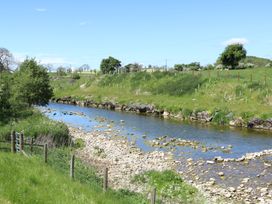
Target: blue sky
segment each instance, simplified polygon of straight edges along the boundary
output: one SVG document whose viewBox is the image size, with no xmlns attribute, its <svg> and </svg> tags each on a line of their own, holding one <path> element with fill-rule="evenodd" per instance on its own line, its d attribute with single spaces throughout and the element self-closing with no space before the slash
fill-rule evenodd
<svg viewBox="0 0 272 204">
<path fill-rule="evenodd" d="M 63 64 L 77 66 L 87 63 L 93 68 L 98 68 L 102 58 L 110 56 L 116 57 L 124 64 L 138 62 L 147 65 L 164 65 L 167 58 L 169 66 L 178 63 L 188 63 L 196 60 L 202 64 L 213 63 L 229 42 L 243 42 L 249 54 L 268 58 L 272 57 L 272 11 L 272 0 L 168 0 L 92 0 L 63 1 L 51 0 L 12 0 L 6 1 L 2 0 L 0 13 L 1 23 L 0 47 L 4 47 L 10 50 L 18 60 L 22 60 L 26 56 L 35 57 L 42 63 L 51 63 L 57 65 Z"/>
</svg>

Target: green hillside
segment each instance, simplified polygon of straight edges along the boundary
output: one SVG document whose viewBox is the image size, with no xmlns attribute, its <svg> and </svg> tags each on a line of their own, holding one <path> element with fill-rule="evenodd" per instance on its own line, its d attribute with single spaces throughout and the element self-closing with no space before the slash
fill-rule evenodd
<svg viewBox="0 0 272 204">
<path fill-rule="evenodd" d="M 245 59 L 241 62 L 245 63 L 249 63 L 253 64 L 257 67 L 265 67 L 267 64 L 272 63 L 272 61 L 270 59 L 258 57 L 252 56 L 247 56 L 246 59 Z"/>
<path fill-rule="evenodd" d="M 78 80 L 73 80 L 69 75 L 64 77 L 56 77 L 53 73 L 51 82 L 54 88 L 55 97 L 71 96 L 78 99 L 91 99 L 98 102 L 107 101 L 119 102 L 121 104 L 129 104 L 133 103 L 152 104 L 157 108 L 177 113 L 181 112 L 185 116 L 193 111 L 206 110 L 212 113 L 221 113 L 217 117 L 231 113 L 231 117 L 242 117 L 246 120 L 253 117 L 267 118 L 272 116 L 271 106 L 272 106 L 272 68 L 253 68 L 255 69 L 235 70 L 220 70 L 192 72 L 180 72 L 176 73 L 166 72 L 157 72 L 151 73 L 143 72 L 126 74 L 110 75 L 90 75 L 85 74 Z M 230 117 L 225 119 L 230 121 Z"/>
</svg>

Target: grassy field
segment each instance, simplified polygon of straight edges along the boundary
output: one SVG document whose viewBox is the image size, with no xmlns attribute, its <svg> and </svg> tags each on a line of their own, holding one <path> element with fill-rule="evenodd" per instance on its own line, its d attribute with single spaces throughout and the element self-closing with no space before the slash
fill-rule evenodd
<svg viewBox="0 0 272 204">
<path fill-rule="evenodd" d="M 16 203 L 20 204 L 47 203 L 57 203 L 61 204 L 72 203 L 82 204 L 89 203 L 125 204 L 148 203 L 139 195 L 125 191 L 115 191 L 109 190 L 108 192 L 104 193 L 101 187 L 101 179 L 95 176 L 94 171 L 84 166 L 78 161 L 76 161 L 76 169 L 77 171 L 74 182 L 68 176 L 68 171 L 69 163 L 67 159 L 67 154 L 63 154 L 66 150 L 59 150 L 51 154 L 49 158 L 49 162 L 46 166 L 40 157 L 36 157 L 29 159 L 21 155 L 14 155 L 10 153 L 0 153 L 0 164 L 1 168 L 0 175 L 0 199 L 1 203 Z"/>
<path fill-rule="evenodd" d="M 42 149 L 34 148 L 34 156 L 31 158 L 27 158 L 23 155 L 0 152 L 0 164 L 1 168 L 0 175 L 0 203 L 18 203 L 22 204 L 43 203 L 78 203 L 119 204 L 145 204 L 150 202 L 144 197 L 147 196 L 125 190 L 121 190 L 115 191 L 110 189 L 105 193 L 102 188 L 102 179 L 97 176 L 95 169 L 85 165 L 80 160 L 76 158 L 75 165 L 75 177 L 73 181 L 69 178 L 69 164 L 71 152 L 74 149 L 64 148 L 50 149 L 48 156 L 48 163 L 44 165 L 43 158 L 43 153 Z M 174 200 L 183 203 L 206 203 L 202 195 L 193 187 L 187 184 L 175 173 L 171 171 L 158 172 L 154 171 L 150 171 L 135 177 L 133 182 L 143 185 L 147 187 L 147 193 L 152 191 L 155 186 L 157 189 L 157 203 L 161 203 L 161 200 Z M 24 150 L 30 154 L 29 149 Z"/>
<path fill-rule="evenodd" d="M 109 100 L 125 104 L 134 103 L 153 104 L 158 108 L 167 110 L 176 113 L 181 112 L 185 115 L 193 111 L 206 110 L 212 113 L 219 112 L 225 115 L 230 113 L 234 117 L 242 116 L 245 120 L 254 117 L 267 118 L 272 117 L 272 113 L 271 109 L 272 103 L 272 68 L 253 68 L 255 69 L 237 70 L 208 70 L 204 71 L 175 73 L 163 72 L 145 73 L 145 72 L 126 74 L 97 76 L 90 74 L 83 74 L 79 80 L 72 80 L 70 76 L 58 77 L 53 74 L 51 76 L 54 89 L 55 97 L 71 96 L 78 99 L 92 99 L 96 101 L 105 101 Z"/>
</svg>

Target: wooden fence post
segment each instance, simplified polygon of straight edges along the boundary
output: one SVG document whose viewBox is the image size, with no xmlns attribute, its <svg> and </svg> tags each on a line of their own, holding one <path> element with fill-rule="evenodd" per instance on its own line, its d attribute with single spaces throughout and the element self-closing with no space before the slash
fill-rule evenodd
<svg viewBox="0 0 272 204">
<path fill-rule="evenodd" d="M 46 144 L 44 144 L 44 162 L 47 163 L 48 159 L 48 145 Z"/>
<path fill-rule="evenodd" d="M 22 132 L 20 135 L 20 151 L 22 152 L 24 149 L 24 135 Z"/>
<path fill-rule="evenodd" d="M 73 180 L 74 178 L 74 169 L 75 155 L 73 155 L 75 154 L 71 155 L 70 166 L 70 176 Z"/>
<path fill-rule="evenodd" d="M 104 192 L 106 192 L 108 188 L 108 168 L 106 167 L 104 171 L 104 175 L 103 188 Z"/>
<path fill-rule="evenodd" d="M 30 144 L 30 148 L 31 154 L 33 151 L 33 147 L 34 139 L 35 138 L 31 137 Z"/>
<path fill-rule="evenodd" d="M 16 132 L 14 131 L 12 131 L 11 134 L 11 151 L 12 153 L 16 153 L 16 140 L 15 142 L 16 138 L 16 134 L 15 136 Z"/>
<path fill-rule="evenodd" d="M 237 78 L 238 76 L 238 81 L 240 81 L 240 74 L 239 71 L 237 75 L 238 75 Z"/>
<path fill-rule="evenodd" d="M 155 204 L 156 202 L 156 188 L 154 188 L 151 195 L 151 204 Z"/>
</svg>

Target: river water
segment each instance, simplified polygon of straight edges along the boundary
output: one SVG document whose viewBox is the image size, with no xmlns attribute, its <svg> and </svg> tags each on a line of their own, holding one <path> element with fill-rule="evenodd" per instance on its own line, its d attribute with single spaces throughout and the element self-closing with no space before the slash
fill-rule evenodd
<svg viewBox="0 0 272 204">
<path fill-rule="evenodd" d="M 147 144 L 147 140 L 153 140 L 158 137 L 167 136 L 171 138 L 178 138 L 195 141 L 199 142 L 199 146 L 205 146 L 210 148 L 210 150 L 203 152 L 203 149 L 199 148 L 186 147 L 182 146 L 176 147 L 171 149 L 176 156 L 181 155 L 188 158 L 203 159 L 211 159 L 217 156 L 221 156 L 225 158 L 237 158 L 249 152 L 258 152 L 267 149 L 271 149 L 272 145 L 272 134 L 268 132 L 260 132 L 249 130 L 233 129 L 225 127 L 214 127 L 198 124 L 190 124 L 172 120 L 135 114 L 133 113 L 118 112 L 100 109 L 91 108 L 68 105 L 51 103 L 46 107 L 42 107 L 41 110 L 50 118 L 54 120 L 61 121 L 74 127 L 79 127 L 85 131 L 91 131 L 95 129 L 110 129 L 115 134 L 127 137 L 130 141 L 134 141 L 138 147 L 145 151 L 149 151 L 157 149 Z M 160 148 L 163 151 L 168 151 L 170 147 Z M 227 147 L 231 147 L 228 152 L 223 150 Z M 49 109 L 52 111 L 44 111 Z"/>
</svg>

